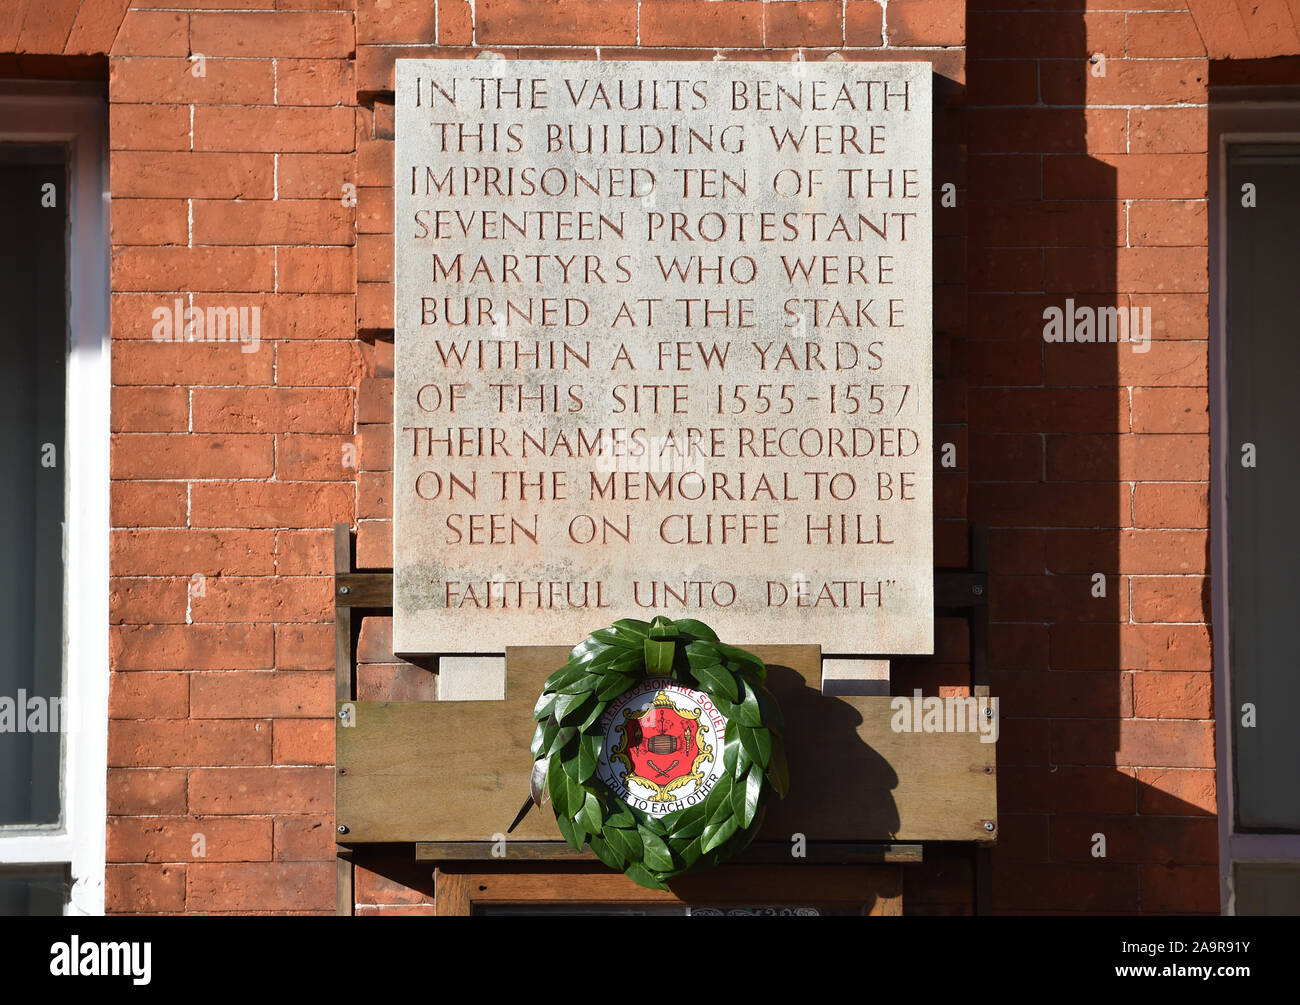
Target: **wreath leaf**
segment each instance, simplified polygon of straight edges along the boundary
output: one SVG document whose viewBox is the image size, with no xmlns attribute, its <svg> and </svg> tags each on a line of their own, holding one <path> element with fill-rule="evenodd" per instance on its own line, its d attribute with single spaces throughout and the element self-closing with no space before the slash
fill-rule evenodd
<svg viewBox="0 0 1300 1005">
<path fill-rule="evenodd" d="M 539 783 L 543 774 L 561 835 L 576 850 L 587 846 L 600 861 L 650 889 L 666 889 L 666 882 L 685 871 L 719 862 L 746 846 L 760 827 L 768 792 L 784 797 L 790 782 L 781 736 L 783 721 L 775 698 L 764 684 L 767 669 L 756 655 L 721 643 L 710 627 L 697 620 L 656 617 L 651 623 L 627 618 L 594 632 L 571 650 L 567 663 L 549 676 L 534 708 L 535 727 L 531 744 Z M 705 692 L 727 721 L 714 755 L 721 769 L 705 798 L 660 817 L 615 795 L 598 774 L 606 738 L 599 724 L 608 704 L 649 678 L 663 677 Z"/>
</svg>

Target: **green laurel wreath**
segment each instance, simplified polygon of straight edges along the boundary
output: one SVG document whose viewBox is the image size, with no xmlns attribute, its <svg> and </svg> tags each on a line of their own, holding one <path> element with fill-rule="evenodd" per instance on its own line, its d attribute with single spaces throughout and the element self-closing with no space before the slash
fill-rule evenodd
<svg viewBox="0 0 1300 1005">
<path fill-rule="evenodd" d="M 566 664 L 548 678 L 535 707 L 533 799 L 540 806 L 547 789 L 561 834 L 576 851 L 587 845 L 604 864 L 650 889 L 665 889 L 668 880 L 687 871 L 718 864 L 745 848 L 759 829 L 769 790 L 784 798 L 790 782 L 782 739 L 783 723 L 776 700 L 765 685 L 766 667 L 760 659 L 747 651 L 721 643 L 710 628 L 697 620 L 659 617 L 650 623 L 626 618 L 592 634 L 573 650 Z M 722 756 L 724 770 L 704 801 L 658 818 L 622 801 L 595 774 L 605 741 L 598 724 L 608 704 L 651 676 L 668 678 L 707 694 L 727 721 Z"/>
</svg>

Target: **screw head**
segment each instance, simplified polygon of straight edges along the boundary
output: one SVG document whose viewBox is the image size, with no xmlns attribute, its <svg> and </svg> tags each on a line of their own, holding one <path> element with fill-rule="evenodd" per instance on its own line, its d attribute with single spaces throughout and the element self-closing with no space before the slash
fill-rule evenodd
<svg viewBox="0 0 1300 1005">
<path fill-rule="evenodd" d="M 984 821 L 984 829 L 989 832 L 991 832 L 995 829 L 995 825 L 993 821 Z M 341 828 L 341 830 L 346 830 L 346 828 Z"/>
<path fill-rule="evenodd" d="M 984 592 L 983 586 L 979 585 L 973 585 L 972 588 L 972 594 L 975 596 L 982 596 Z"/>
<path fill-rule="evenodd" d="M 346 595 L 350 593 L 350 588 L 347 586 L 340 586 L 339 590 L 339 594 Z"/>
<path fill-rule="evenodd" d="M 349 832 L 349 828 L 343 824 L 338 824 L 337 830 L 339 834 L 346 834 Z"/>
</svg>

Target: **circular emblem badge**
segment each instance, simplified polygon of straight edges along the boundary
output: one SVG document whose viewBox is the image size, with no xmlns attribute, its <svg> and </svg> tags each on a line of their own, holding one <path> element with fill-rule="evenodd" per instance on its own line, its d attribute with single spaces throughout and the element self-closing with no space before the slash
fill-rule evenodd
<svg viewBox="0 0 1300 1005">
<path fill-rule="evenodd" d="M 657 817 L 693 806 L 703 801 L 723 773 L 722 754 L 728 722 L 707 694 L 668 678 L 647 678 L 611 703 L 599 720 L 604 741 L 596 773 L 614 794 L 628 804 Z"/>
</svg>

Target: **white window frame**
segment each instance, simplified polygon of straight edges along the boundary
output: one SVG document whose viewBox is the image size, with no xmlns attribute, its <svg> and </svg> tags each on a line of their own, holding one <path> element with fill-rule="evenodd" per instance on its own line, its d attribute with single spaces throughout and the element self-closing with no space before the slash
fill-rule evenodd
<svg viewBox="0 0 1300 1005">
<path fill-rule="evenodd" d="M 61 824 L 44 827 L 0 827 L 0 870 L 15 866 L 66 866 L 71 879 L 66 915 L 96 915 L 104 912 L 109 661 L 108 631 L 110 382 L 107 103 L 103 85 L 0 83 L 0 142 L 62 144 L 68 149 L 68 348 L 65 445 L 62 460 L 65 475 L 64 644 Z"/>
<path fill-rule="evenodd" d="M 1216 100 L 1212 89 L 1209 108 L 1210 276 L 1210 379 L 1209 398 L 1212 423 L 1211 508 L 1212 608 L 1214 643 L 1218 822 L 1221 913 L 1235 915 L 1234 870 L 1235 864 L 1276 862 L 1300 864 L 1300 833 L 1248 833 L 1236 831 L 1235 776 L 1232 743 L 1236 704 L 1231 671 L 1230 548 L 1228 537 L 1228 465 L 1241 455 L 1228 441 L 1227 216 L 1228 199 L 1240 196 L 1227 192 L 1227 157 L 1229 144 L 1258 143 L 1300 143 L 1300 104 L 1292 92 L 1282 99 L 1273 88 L 1235 88 L 1233 100 Z"/>
</svg>

